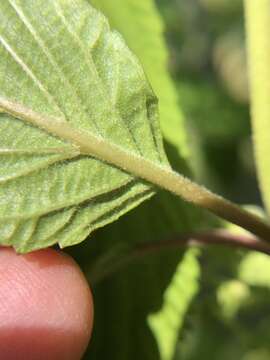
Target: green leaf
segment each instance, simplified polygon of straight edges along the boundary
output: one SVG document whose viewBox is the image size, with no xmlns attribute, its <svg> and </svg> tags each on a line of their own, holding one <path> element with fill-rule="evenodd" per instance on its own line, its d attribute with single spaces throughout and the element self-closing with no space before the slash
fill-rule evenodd
<svg viewBox="0 0 270 360">
<path fill-rule="evenodd" d="M 2 245 L 13 245 L 18 251 L 23 252 L 51 245 L 57 241 L 62 247 L 80 242 L 93 230 L 114 220 L 153 194 L 152 188 L 135 177 L 105 162 L 84 154 L 82 143 L 101 150 L 109 144 L 114 144 L 133 154 L 140 155 L 156 163 L 167 164 L 159 129 L 157 110 L 157 100 L 136 58 L 127 47 L 118 33 L 111 31 L 105 17 L 84 1 L 40 0 L 36 1 L 7 0 L 0 2 L 0 106 L 4 113 L 0 114 L 0 154 L 1 158 L 0 179 L 0 237 Z"/>
<path fill-rule="evenodd" d="M 246 0 L 244 2 L 246 17 L 247 43 L 248 47 L 249 78 L 250 86 L 251 107 L 255 156 L 258 174 L 258 178 L 263 199 L 269 215 L 270 213 L 270 159 L 269 155 L 270 147 L 269 135 L 270 129 L 269 123 L 270 111 L 270 90 L 269 86 L 270 76 L 270 69 L 269 65 L 270 59 L 270 47 L 269 43 L 270 29 L 270 13 L 269 8 L 270 4 L 270 0 L 262 0 L 257 2 Z"/>
<path fill-rule="evenodd" d="M 162 307 L 160 311 L 154 314 L 151 314 L 148 319 L 150 326 L 157 340 L 159 347 L 162 360 L 173 360 L 175 355 L 178 338 L 188 308 L 195 295 L 197 294 L 199 286 L 198 282 L 200 273 L 200 269 L 198 263 L 197 256 L 198 250 L 192 248 L 186 252 L 183 259 L 179 264 L 169 286 L 164 293 L 164 299 Z"/>
<path fill-rule="evenodd" d="M 87 0 L 101 10 L 109 19 L 112 26 L 116 28 L 124 37 L 128 45 L 141 61 L 152 86 L 159 99 L 160 118 L 162 131 L 163 135 L 168 142 L 177 148 L 179 156 L 186 158 L 189 152 L 187 144 L 186 130 L 184 124 L 184 119 L 178 103 L 178 98 L 176 89 L 168 70 L 168 54 L 163 35 L 165 30 L 163 22 L 156 8 L 155 1 L 151 0 L 140 1 L 136 0 L 115 0 L 111 1 L 105 0 Z"/>
</svg>

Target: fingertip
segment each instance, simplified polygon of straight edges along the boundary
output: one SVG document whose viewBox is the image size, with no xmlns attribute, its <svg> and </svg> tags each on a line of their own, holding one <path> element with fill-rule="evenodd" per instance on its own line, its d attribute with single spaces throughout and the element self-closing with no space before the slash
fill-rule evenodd
<svg viewBox="0 0 270 360">
<path fill-rule="evenodd" d="M 35 360 L 49 359 L 76 360 L 80 359 L 86 349 L 91 333 L 93 321 L 93 305 L 91 293 L 86 280 L 76 263 L 68 256 L 60 252 L 50 249 L 38 251 L 25 255 L 17 255 L 11 248 L 0 248 L 0 350 L 1 358 L 8 360 L 17 359 L 20 353 L 20 359 Z"/>
</svg>

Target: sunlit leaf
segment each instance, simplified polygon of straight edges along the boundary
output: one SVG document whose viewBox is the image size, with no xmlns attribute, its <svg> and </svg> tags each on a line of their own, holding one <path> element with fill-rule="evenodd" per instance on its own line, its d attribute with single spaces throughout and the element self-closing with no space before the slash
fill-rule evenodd
<svg viewBox="0 0 270 360">
<path fill-rule="evenodd" d="M 179 156 L 186 157 L 189 152 L 187 144 L 187 140 L 183 116 L 179 106 L 177 92 L 174 84 L 169 73 L 168 65 L 169 59 L 168 50 L 164 41 L 165 27 L 164 23 L 156 8 L 155 1 L 151 0 L 140 1 L 136 0 L 87 0 L 92 4 L 99 8 L 104 14 L 108 16 L 111 24 L 122 34 L 131 50 L 136 54 L 141 61 L 152 86 L 159 99 L 160 117 L 162 131 L 166 141 L 177 148 Z"/>
<path fill-rule="evenodd" d="M 12 245 L 22 252 L 48 246 L 57 242 L 63 247 L 82 241 L 91 231 L 112 221 L 150 196 L 154 192 L 149 186 L 121 170 L 104 162 L 85 155 L 78 147 L 77 140 L 90 135 L 121 147 L 128 152 L 140 155 L 154 162 L 167 164 L 162 145 L 158 122 L 157 100 L 135 56 L 131 53 L 118 33 L 110 30 L 107 19 L 85 1 L 37 0 L 33 1 L 5 0 L 0 3 L 0 107 L 5 108 L 0 117 L 0 234 L 1 244 Z"/>
</svg>

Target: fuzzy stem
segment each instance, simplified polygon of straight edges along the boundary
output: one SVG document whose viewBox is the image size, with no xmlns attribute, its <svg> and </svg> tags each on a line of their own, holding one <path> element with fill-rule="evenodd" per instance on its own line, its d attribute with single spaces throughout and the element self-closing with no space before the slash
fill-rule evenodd
<svg viewBox="0 0 270 360">
<path fill-rule="evenodd" d="M 103 138 L 89 132 L 83 132 L 69 124 L 68 122 L 48 117 L 45 115 L 37 113 L 30 109 L 20 104 L 9 101 L 0 97 L 0 106 L 4 111 L 13 116 L 33 125 L 41 128 L 51 134 L 69 142 L 79 153 L 91 156 L 117 167 L 134 176 L 143 179 L 152 184 L 167 190 L 185 200 L 210 211 L 218 216 L 247 230 L 266 241 L 270 242 L 270 226 L 263 221 L 258 217 L 248 212 L 236 205 L 211 192 L 202 186 L 195 183 L 174 171 L 169 167 L 153 162 L 134 153 L 122 148 L 106 139 Z"/>
</svg>

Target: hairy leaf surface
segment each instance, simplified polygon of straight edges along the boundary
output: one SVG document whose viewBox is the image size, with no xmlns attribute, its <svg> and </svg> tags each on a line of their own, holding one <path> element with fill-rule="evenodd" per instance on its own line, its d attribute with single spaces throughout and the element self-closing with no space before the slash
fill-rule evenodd
<svg viewBox="0 0 270 360">
<path fill-rule="evenodd" d="M 5 0 L 0 3 L 0 105 L 7 101 L 13 112 L 0 113 L 0 244 L 15 246 L 18 251 L 27 251 L 48 246 L 57 242 L 63 247 L 80 242 L 93 230 L 112 221 L 150 196 L 154 192 L 148 185 L 123 171 L 104 162 L 83 154 L 73 142 L 61 130 L 61 124 L 84 134 L 90 134 L 149 160 L 167 165 L 166 157 L 163 150 L 158 121 L 157 101 L 140 65 L 117 32 L 111 30 L 105 17 L 84 0 L 28 0 Z M 57 136 L 47 129 L 47 122 L 54 124 L 54 118 L 59 129 Z M 40 117 L 42 126 L 27 120 L 31 112 Z M 18 112 L 24 116 L 10 116 Z"/>
<path fill-rule="evenodd" d="M 165 31 L 163 22 L 156 8 L 155 1 L 151 0 L 140 1 L 136 0 L 115 0 L 111 1 L 105 0 L 87 0 L 92 4 L 101 10 L 109 19 L 111 24 L 123 35 L 129 46 L 134 52 L 142 63 L 148 77 L 153 88 L 159 99 L 160 117 L 162 131 L 165 138 L 171 144 L 177 147 L 180 157 L 186 157 L 189 152 L 187 142 L 183 116 L 178 103 L 177 92 L 168 70 L 168 53 L 163 36 Z"/>
</svg>

